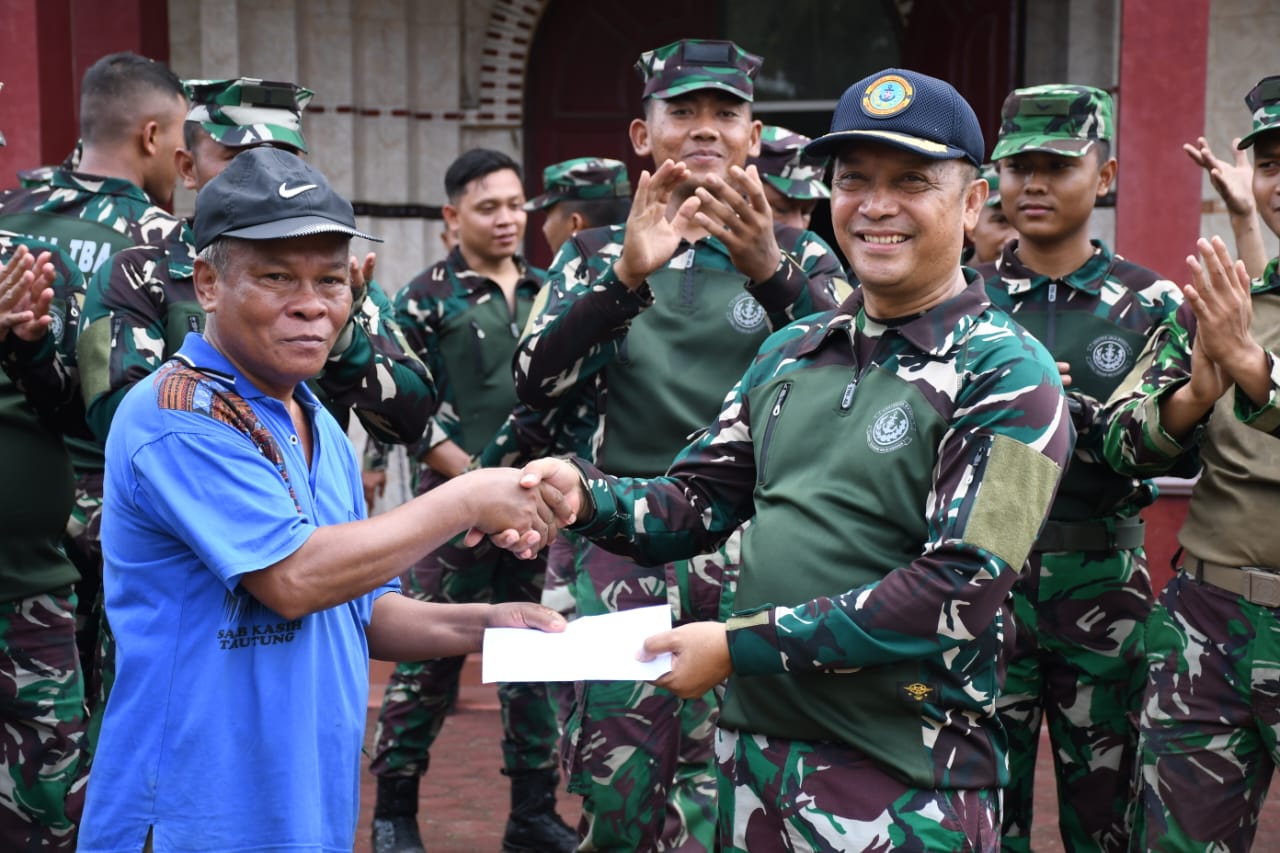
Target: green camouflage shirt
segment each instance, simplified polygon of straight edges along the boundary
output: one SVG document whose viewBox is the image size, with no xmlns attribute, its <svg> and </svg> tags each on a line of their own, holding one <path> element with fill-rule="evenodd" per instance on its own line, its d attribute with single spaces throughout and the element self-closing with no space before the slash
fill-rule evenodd
<svg viewBox="0 0 1280 853">
<path fill-rule="evenodd" d="M 1280 491 L 1280 454 L 1274 438 L 1280 437 L 1280 317 L 1280 259 L 1273 259 L 1260 278 L 1252 282 L 1252 336 L 1266 349 L 1271 379 L 1270 398 L 1260 407 L 1236 387 L 1227 392 L 1192 432 L 1180 441 L 1166 432 L 1161 422 L 1160 403 L 1189 380 L 1196 329 L 1195 315 L 1188 303 L 1180 309 L 1174 322 L 1163 326 L 1140 355 L 1137 365 L 1106 405 L 1105 458 L 1119 470 L 1141 477 L 1169 473 L 1176 465 L 1200 460 L 1204 468 L 1192 494 L 1185 521 L 1179 533 L 1180 544 L 1195 557 L 1229 566 L 1259 566 L 1280 568 L 1280 528 L 1273 520 L 1274 498 Z"/>
<path fill-rule="evenodd" d="M 69 257 L 55 247 L 7 232 L 0 232 L 0 265 L 8 260 L 19 244 L 25 244 L 36 255 L 49 250 L 56 275 L 49 333 L 37 342 L 26 342 L 9 333 L 0 344 L 0 473 L 0 576 L 0 601 L 13 601 L 73 584 L 79 577 L 61 545 L 73 500 L 73 473 L 63 438 L 65 434 L 87 435 L 74 358 L 74 338 L 84 279 Z"/>
<path fill-rule="evenodd" d="M 90 425 L 104 441 L 116 408 L 132 385 L 154 371 L 180 348 L 187 333 L 204 331 L 204 314 L 196 299 L 193 280 L 194 238 L 189 221 L 184 220 L 163 244 L 134 247 L 116 255 L 90 279 L 78 347 L 82 378 Z M 391 303 L 376 283 L 370 281 L 366 294 L 354 301 L 349 343 L 340 352 L 331 354 L 323 371 L 309 383 L 341 424 L 347 424 L 347 413 L 353 409 L 367 431 L 378 440 L 403 443 L 418 440 L 435 405 L 434 386 L 424 366 L 412 354 L 394 321 Z"/>
<path fill-rule="evenodd" d="M 705 425 L 768 332 L 804 315 L 836 306 L 850 290 L 835 254 L 816 234 L 792 228 L 774 227 L 781 254 L 780 267 L 768 281 L 753 283 L 735 270 L 724 244 L 714 237 L 680 244 L 670 261 L 637 290 L 630 291 L 615 277 L 612 266 L 621 253 L 625 237 L 625 225 L 584 230 L 564 244 L 553 263 L 547 287 L 521 343 L 514 365 L 517 392 L 524 403 L 537 411 L 556 407 L 566 396 L 594 398 L 598 418 L 596 458 L 612 470 L 638 474 L 662 472 L 689 433 Z"/>
<path fill-rule="evenodd" d="M 771 336 L 727 398 L 715 423 L 681 452 L 666 476 L 650 479 L 615 478 L 583 464 L 597 513 L 576 530 L 610 550 L 653 564 L 707 552 L 750 516 L 728 640 L 733 665 L 720 724 L 738 730 L 802 740 L 843 742 L 855 746 L 909 784 L 927 788 L 998 787 L 1008 780 L 1004 735 L 994 710 L 1012 630 L 1007 596 L 1046 515 L 1073 445 L 1072 430 L 1056 368 L 1044 348 L 988 300 L 975 275 L 962 293 L 916 317 L 889 326 L 867 318 L 857 291 L 837 310 L 800 320 Z"/>
<path fill-rule="evenodd" d="M 413 351 L 422 359 L 436 379 L 440 404 L 419 446 L 410 450 L 418 457 L 444 440 L 451 440 L 473 456 L 480 453 L 511 414 L 517 403 L 511 384 L 509 364 L 520 332 L 545 278 L 545 272 L 516 259 L 520 277 L 515 290 L 516 309 L 513 315 L 498 283 L 470 269 L 457 246 L 446 258 L 425 270 L 401 289 L 395 299 L 396 317 Z"/>
<path fill-rule="evenodd" d="M 1072 384 L 1067 391 L 1077 436 L 1075 454 L 1062 483 L 1051 518 L 1063 521 L 1080 521 L 1133 512 L 1154 500 L 1152 486 L 1136 478 L 1116 473 L 1102 458 L 1103 404 L 1133 367 L 1148 338 L 1173 321 L 1184 300 L 1178 285 L 1113 253 L 1101 242 L 1095 240 L 1093 256 L 1074 272 L 1055 280 L 1025 267 L 1017 255 L 1018 240 L 1012 241 L 994 264 L 979 266 L 993 304 L 1011 313 L 1020 324 L 1038 338 L 1057 360 L 1071 363 Z"/>
<path fill-rule="evenodd" d="M 164 242 L 179 226 L 179 220 L 161 208 L 139 187 L 124 179 L 91 175 L 58 168 L 53 171 L 47 183 L 0 192 L 0 228 L 48 242 L 67 252 L 87 279 L 115 253 L 131 246 Z M 68 446 L 78 472 L 103 470 L 102 449 L 90 440 L 68 439 Z"/>
</svg>

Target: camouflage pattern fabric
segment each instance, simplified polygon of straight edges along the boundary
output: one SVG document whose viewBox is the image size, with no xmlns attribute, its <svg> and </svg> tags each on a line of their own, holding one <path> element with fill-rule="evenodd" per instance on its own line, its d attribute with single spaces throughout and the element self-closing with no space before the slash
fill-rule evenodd
<svg viewBox="0 0 1280 853">
<path fill-rule="evenodd" d="M 711 741 L 719 703 L 714 691 L 697 700 L 685 700 L 647 682 L 613 681 L 575 684 L 575 703 L 568 717 L 562 748 L 568 791 L 583 795 L 583 807 L 578 829 L 581 851 L 625 851 L 656 850 L 707 853 L 716 849 L 716 780 Z"/>
<path fill-rule="evenodd" d="M 755 519 L 743 538 L 742 565 L 727 637 L 734 668 L 721 713 L 721 727 L 806 740 L 848 743 L 905 783 L 922 788 L 997 788 L 1008 781 L 1004 733 L 994 713 L 1009 637 L 1006 598 L 1049 507 L 1073 440 L 1056 369 L 1048 353 L 987 299 L 981 282 L 971 274 L 964 292 L 917 318 L 890 328 L 865 317 L 857 291 L 839 309 L 802 320 L 773 335 L 731 393 L 715 423 L 682 451 L 664 477 L 616 479 L 583 462 L 597 514 L 574 529 L 612 551 L 651 563 L 709 551 L 747 518 Z M 859 542 L 859 560 L 848 560 L 849 541 Z"/>
<path fill-rule="evenodd" d="M 885 772 L 860 751 L 842 744 L 805 742 L 720 729 L 716 737 L 716 753 L 720 776 L 720 824 L 725 828 L 720 849 L 728 853 L 753 853 L 765 850 L 800 850 L 822 853 L 897 851 L 916 853 L 944 851 L 992 853 L 999 849 L 999 791 L 991 788 L 931 790 L 908 786 Z"/>
<path fill-rule="evenodd" d="M 1280 684 L 1275 661 L 1280 660 L 1280 624 L 1276 609 L 1253 604 L 1222 590 L 1200 584 L 1183 572 L 1167 585 L 1148 623 L 1146 640 L 1150 674 L 1142 716 L 1142 831 L 1135 836 L 1135 849 L 1196 852 L 1251 849 L 1259 814 L 1280 755 L 1280 705 L 1275 700 Z"/>
<path fill-rule="evenodd" d="M 615 198 L 631 198 L 631 188 L 625 164 L 620 161 L 606 158 L 581 157 L 568 160 L 546 167 L 543 172 L 544 193 L 529 200 L 523 205 L 526 211 L 542 210 L 564 200 L 595 200 Z"/>
<path fill-rule="evenodd" d="M 536 411 L 554 407 L 565 393 L 586 393 L 583 386 L 592 387 L 602 432 L 608 432 L 606 367 L 623 357 L 624 342 L 630 323 L 653 304 L 652 289 L 646 284 L 631 292 L 613 274 L 613 264 L 621 254 L 626 226 L 609 226 L 580 232 L 563 245 L 523 338 L 513 366 L 519 398 Z M 780 268 L 767 282 L 753 283 L 743 280 L 744 288 L 763 310 L 768 328 L 777 329 L 799 317 L 837 305 L 851 290 L 834 252 L 814 233 L 778 226 L 774 230 L 783 256 Z M 681 271 L 700 268 L 733 270 L 726 248 L 711 236 L 694 244 L 681 243 L 666 268 Z M 746 365 L 732 365 L 735 375 Z"/>
<path fill-rule="evenodd" d="M 1010 784 L 1005 788 L 1002 821 L 1002 850 L 1030 852 L 1036 763 L 1042 722 L 1047 721 L 1058 793 L 1058 827 L 1067 850 L 1123 851 L 1128 848 L 1135 814 L 1137 743 L 1137 722 L 1145 673 L 1144 627 L 1152 602 L 1151 581 L 1142 549 L 1101 552 L 1034 553 L 1014 590 L 1015 647 L 996 709 L 1009 739 Z"/>
<path fill-rule="evenodd" d="M 60 590 L 0 603 L 0 664 L 4 669 L 0 694 L 0 717 L 6 721 L 7 742 L 0 756 L 0 774 L 5 779 L 0 789 L 0 846 L 7 850 L 75 850 L 76 825 L 81 813 L 89 763 L 83 744 L 86 721 L 83 688 L 74 643 L 76 599 L 68 586 Z"/>
<path fill-rule="evenodd" d="M 1246 149 L 1251 146 L 1258 135 L 1276 129 L 1280 129 L 1280 75 L 1272 75 L 1262 79 L 1245 97 L 1246 104 L 1252 114 L 1252 127 L 1250 132 L 1242 137 L 1238 145 L 1238 149 Z"/>
<path fill-rule="evenodd" d="M 1114 135 L 1112 98 L 1106 91 L 1089 86 L 1060 84 L 1050 84 L 1015 90 L 1007 97 L 1002 107 L 999 136 L 990 160 L 995 161 L 1023 152 L 1044 151 L 1070 157 L 1083 156 L 1096 141 L 1111 141 Z"/>
<path fill-rule="evenodd" d="M 430 746 L 438 735 L 457 692 L 464 656 L 398 664 L 386 689 L 378 721 L 370 770 L 375 776 L 404 777 L 426 774 L 430 761 Z M 544 559 L 522 560 L 485 542 L 473 549 L 463 546 L 459 537 L 415 563 L 402 579 L 402 592 L 420 600 L 455 603 L 525 601 L 540 601 Z M 504 771 L 509 772 L 556 767 L 555 750 L 558 729 L 555 712 L 543 683 L 504 683 L 499 685 L 504 735 L 502 745 Z M 417 494 L 422 494 L 444 481 L 439 475 L 422 477 Z"/>
<path fill-rule="evenodd" d="M 516 286 L 516 311 L 512 315 L 500 286 L 470 268 L 456 246 L 446 259 L 428 268 L 399 290 L 395 299 L 396 318 L 412 351 L 424 362 L 436 382 L 439 405 L 420 441 L 409 449 L 412 456 L 419 457 L 446 439 L 459 444 L 474 457 L 489 442 L 518 403 L 509 381 L 508 366 L 520 333 L 546 274 L 516 258 L 521 277 Z"/>
<path fill-rule="evenodd" d="M 194 236 L 187 220 L 161 244 L 131 248 L 115 256 L 89 282 L 78 349 L 90 425 L 104 441 L 117 405 L 133 384 L 152 373 L 181 346 L 185 334 L 204 330 L 204 314 L 196 300 L 193 280 Z M 342 424 L 352 409 L 368 433 L 383 441 L 404 443 L 420 437 L 435 403 L 433 383 L 426 369 L 412 353 L 394 320 L 392 305 L 379 286 L 373 281 L 353 299 L 352 317 L 342 337 L 349 339 L 345 349 L 331 354 L 323 371 L 311 383 L 318 397 Z"/>
<path fill-rule="evenodd" d="M 762 62 L 759 56 L 748 53 L 731 41 L 684 39 L 643 53 L 634 67 L 644 82 L 643 98 L 671 99 L 697 90 L 712 89 L 723 91 L 751 103 L 754 95 L 753 79 Z"/>
<path fill-rule="evenodd" d="M 1153 849 L 1177 851 L 1248 850 L 1269 782 L 1280 756 L 1276 746 L 1280 727 L 1275 661 L 1280 651 L 1275 610 L 1193 580 L 1185 558 L 1183 572 L 1167 585 L 1147 623 L 1146 648 L 1148 666 L 1140 728 L 1143 787 L 1135 836 Z M 1107 460 L 1119 469 L 1142 476 L 1163 473 L 1196 454 L 1204 465 L 1178 537 L 1187 554 L 1225 566 L 1274 566 L 1280 547 L 1280 532 L 1271 521 L 1271 505 L 1280 481 L 1275 440 L 1280 434 L 1280 333 L 1280 259 L 1274 259 L 1252 286 L 1252 335 L 1266 350 L 1271 379 L 1270 398 L 1260 407 L 1237 388 L 1227 392 L 1201 424 L 1184 437 L 1171 436 L 1161 424 L 1160 401 L 1188 380 L 1196 332 L 1195 314 L 1185 305 L 1175 323 L 1150 341 L 1134 371 L 1107 404 L 1109 418 L 1104 447 Z"/>
<path fill-rule="evenodd" d="M 773 186 L 785 197 L 804 200 L 813 199 L 830 199 L 830 190 L 823 181 L 827 160 L 823 157 L 804 154 L 804 147 L 812 140 L 808 137 L 776 125 L 764 125 L 761 132 L 760 155 L 747 159 L 747 166 L 755 165 L 762 179 Z"/>
<path fill-rule="evenodd" d="M 1018 638 L 998 708 L 1010 741 L 1011 782 L 1006 790 L 1003 817 L 1005 850 L 1029 851 L 1035 764 L 1041 722 L 1047 715 L 1059 789 L 1059 830 L 1071 848 L 1122 851 L 1128 846 L 1137 744 L 1136 720 L 1141 696 L 1144 624 L 1153 598 L 1145 551 L 1137 550 L 1036 552 L 1013 591 Z M 1106 424 L 1103 403 L 1135 365 L 1145 341 L 1175 323 L 1183 298 L 1177 284 L 1113 254 L 1097 240 L 1090 260 L 1060 280 L 1037 274 L 1019 261 L 1015 239 L 993 265 L 982 266 L 990 299 L 1041 340 L 1057 360 L 1070 362 L 1073 385 L 1067 389 L 1078 442 L 1049 518 L 1069 522 L 1131 516 L 1155 498 L 1152 484 L 1113 471 L 1100 457 Z"/>
<path fill-rule="evenodd" d="M 184 81 L 184 89 L 192 106 L 186 120 L 197 122 L 217 142 L 233 149 L 273 142 L 282 143 L 301 152 L 308 151 L 301 130 L 301 113 L 313 96 L 311 91 L 292 83 L 242 77 L 234 79 Z"/>
</svg>

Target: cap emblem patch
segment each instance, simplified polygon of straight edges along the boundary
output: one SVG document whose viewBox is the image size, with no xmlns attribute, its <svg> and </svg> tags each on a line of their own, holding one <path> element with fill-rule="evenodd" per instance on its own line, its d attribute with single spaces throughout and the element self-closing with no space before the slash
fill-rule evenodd
<svg viewBox="0 0 1280 853">
<path fill-rule="evenodd" d="M 868 115 L 874 117 L 887 117 L 900 113 L 911 104 L 914 94 L 914 90 L 910 82 L 900 75 L 885 75 L 876 79 L 867 89 L 862 100 L 862 109 Z"/>
</svg>

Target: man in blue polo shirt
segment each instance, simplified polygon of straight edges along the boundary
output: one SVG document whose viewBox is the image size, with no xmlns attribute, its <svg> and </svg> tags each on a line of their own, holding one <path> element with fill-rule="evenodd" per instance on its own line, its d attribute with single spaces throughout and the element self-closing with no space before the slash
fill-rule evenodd
<svg viewBox="0 0 1280 853">
<path fill-rule="evenodd" d="M 398 594 L 397 575 L 411 562 L 464 530 L 493 534 L 495 543 L 528 554 L 570 518 L 556 489 L 522 490 L 510 469 L 475 471 L 375 519 L 366 519 L 358 464 L 345 435 L 304 383 L 319 371 L 349 313 L 348 242 L 357 232 L 352 209 L 314 168 L 288 152 L 264 147 L 243 153 L 197 196 L 195 289 L 207 321 L 203 334 L 190 333 L 176 356 L 126 394 L 109 435 L 103 527 L 106 608 L 117 637 L 117 680 L 104 720 L 79 839 L 80 851 L 197 850 L 350 851 L 354 844 L 369 658 L 416 659 L 475 651 L 487 625 L 562 629 L 562 617 L 536 604 L 474 605 L 425 604 Z"/>
</svg>

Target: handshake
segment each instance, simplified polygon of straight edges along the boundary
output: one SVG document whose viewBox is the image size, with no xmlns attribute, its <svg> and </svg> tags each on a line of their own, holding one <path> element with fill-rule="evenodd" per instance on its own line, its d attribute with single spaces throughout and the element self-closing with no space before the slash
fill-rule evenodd
<svg viewBox="0 0 1280 853">
<path fill-rule="evenodd" d="M 459 489 L 464 488 L 473 508 L 473 522 L 464 540 L 466 546 L 476 546 L 486 535 L 494 546 L 508 550 L 523 559 L 530 559 L 553 541 L 561 528 L 580 520 L 582 510 L 589 505 L 584 482 L 578 468 L 561 459 L 546 458 L 532 461 L 522 469 L 504 468 L 478 469 L 463 474 L 451 481 Z"/>
</svg>

